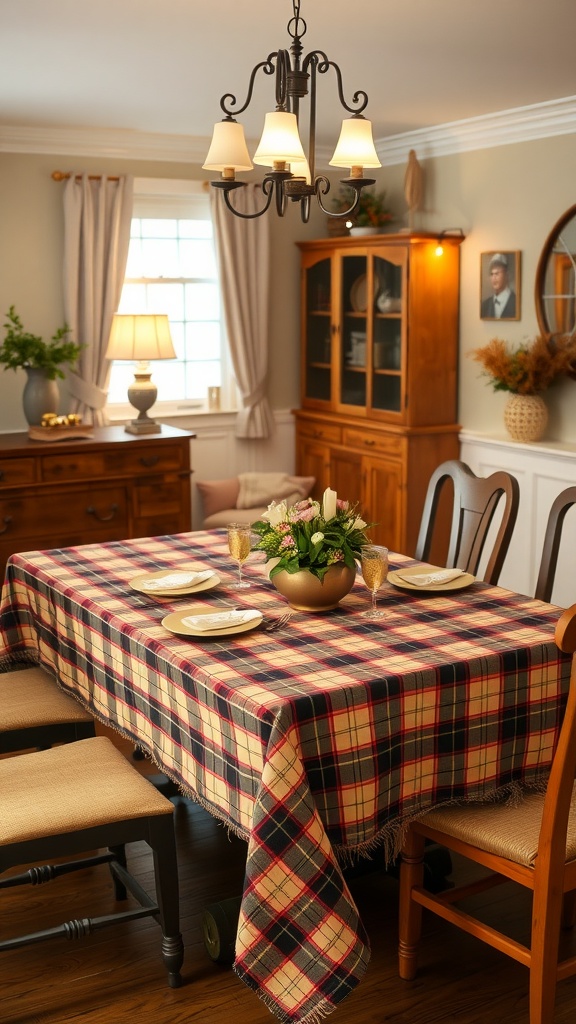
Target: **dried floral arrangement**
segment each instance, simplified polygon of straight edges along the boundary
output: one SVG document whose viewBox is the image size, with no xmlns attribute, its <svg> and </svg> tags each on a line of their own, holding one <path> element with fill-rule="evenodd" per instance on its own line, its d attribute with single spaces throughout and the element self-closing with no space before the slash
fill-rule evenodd
<svg viewBox="0 0 576 1024">
<path fill-rule="evenodd" d="M 558 337 L 538 337 L 530 344 L 521 345 L 515 350 L 511 351 L 502 339 L 494 338 L 486 345 L 474 350 L 470 354 L 473 359 L 481 364 L 495 391 L 508 391 L 516 394 L 533 395 L 542 394 L 556 378 L 573 370 L 576 363 L 576 338 L 566 335 Z"/>
</svg>

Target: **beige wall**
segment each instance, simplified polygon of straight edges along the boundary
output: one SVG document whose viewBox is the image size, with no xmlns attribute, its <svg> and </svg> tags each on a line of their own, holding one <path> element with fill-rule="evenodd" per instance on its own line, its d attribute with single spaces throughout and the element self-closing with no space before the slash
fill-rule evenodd
<svg viewBox="0 0 576 1024">
<path fill-rule="evenodd" d="M 516 343 L 533 337 L 537 331 L 533 292 L 533 283 L 538 256 L 548 232 L 561 213 L 575 202 L 576 146 L 572 135 L 421 161 L 425 172 L 425 206 L 415 227 L 434 231 L 449 227 L 462 227 L 467 237 L 462 245 L 460 421 L 467 429 L 492 433 L 500 431 L 505 395 L 494 394 L 479 375 L 479 368 L 465 353 L 496 335 Z M 0 154 L 0 315 L 14 303 L 27 328 L 48 338 L 63 321 L 61 277 L 62 251 L 62 186 L 51 180 L 53 169 L 85 170 L 91 173 L 131 173 L 137 176 L 191 178 L 203 176 L 197 166 L 170 163 L 8 154 Z M 282 222 L 272 216 L 272 264 L 269 395 L 274 409 L 291 408 L 298 404 L 299 256 L 295 240 L 325 236 L 325 217 L 315 209 L 309 225 L 302 225 L 296 206 Z M 479 320 L 479 253 L 499 249 L 522 251 L 521 320 L 498 325 Z M 576 383 L 565 382 L 552 388 L 546 397 L 552 414 L 547 437 L 576 443 Z M 0 370 L 0 431 L 26 428 L 20 405 L 24 374 Z M 398 217 L 394 230 L 404 226 L 403 165 L 377 171 L 379 188 L 384 188 Z"/>
</svg>

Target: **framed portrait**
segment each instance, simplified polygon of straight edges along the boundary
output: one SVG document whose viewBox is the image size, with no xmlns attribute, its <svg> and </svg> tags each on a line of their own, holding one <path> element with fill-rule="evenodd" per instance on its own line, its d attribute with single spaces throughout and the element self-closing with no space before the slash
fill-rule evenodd
<svg viewBox="0 0 576 1024">
<path fill-rule="evenodd" d="M 480 317 L 484 320 L 520 320 L 520 251 L 500 251 L 481 252 L 480 279 Z"/>
</svg>

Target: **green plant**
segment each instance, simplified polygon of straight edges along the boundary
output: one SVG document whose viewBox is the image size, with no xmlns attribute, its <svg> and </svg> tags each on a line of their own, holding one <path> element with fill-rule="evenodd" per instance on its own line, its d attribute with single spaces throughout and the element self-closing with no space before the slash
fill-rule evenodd
<svg viewBox="0 0 576 1024">
<path fill-rule="evenodd" d="M 381 226 L 393 220 L 393 216 L 386 204 L 386 191 L 378 192 L 363 189 L 360 195 L 359 203 L 354 213 L 350 215 L 350 220 L 354 226 Z M 349 208 L 355 198 L 353 190 L 344 186 L 340 189 L 339 196 L 333 200 L 334 209 L 338 212 L 343 212 Z"/>
<path fill-rule="evenodd" d="M 3 325 L 6 332 L 4 341 L 0 348 L 0 363 L 4 363 L 4 369 L 35 368 L 43 370 L 48 379 L 64 378 L 64 374 L 59 367 L 64 364 L 75 364 L 84 346 L 68 339 L 70 328 L 65 324 L 55 332 L 50 342 L 46 342 L 40 337 L 24 331 L 23 324 L 12 305 L 7 314 L 7 322 Z"/>
<path fill-rule="evenodd" d="M 362 546 L 370 543 L 364 531 L 368 525 L 357 513 L 357 505 L 352 506 L 346 501 L 338 499 L 335 491 L 327 487 L 321 503 L 311 498 L 305 499 L 290 507 L 284 502 L 272 503 L 259 521 L 252 524 L 252 530 L 261 538 L 253 549 L 266 551 L 267 561 L 273 561 L 269 571 L 270 578 L 283 569 L 292 574 L 306 568 L 321 580 L 331 565 L 343 563 L 354 569 L 356 558 L 360 557 Z"/>
<path fill-rule="evenodd" d="M 531 395 L 540 394 L 547 389 L 556 378 L 573 370 L 576 363 L 576 339 L 567 335 L 558 337 L 537 337 L 532 343 L 521 345 L 513 352 L 508 349 L 505 341 L 495 338 L 486 345 L 471 352 L 471 357 L 482 364 L 494 390 Z"/>
</svg>

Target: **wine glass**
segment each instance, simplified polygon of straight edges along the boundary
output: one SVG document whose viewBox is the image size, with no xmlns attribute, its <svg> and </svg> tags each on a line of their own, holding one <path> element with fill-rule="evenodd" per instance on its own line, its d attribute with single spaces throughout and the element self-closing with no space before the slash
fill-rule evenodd
<svg viewBox="0 0 576 1024">
<path fill-rule="evenodd" d="M 231 556 L 238 562 L 238 581 L 230 585 L 234 589 L 246 589 L 252 585 L 242 578 L 242 564 L 247 558 L 251 551 L 252 541 L 251 527 L 248 525 L 233 523 L 228 525 L 228 545 Z"/>
<path fill-rule="evenodd" d="M 372 599 L 371 609 L 361 613 L 363 617 L 374 619 L 382 617 L 386 614 L 377 608 L 377 593 L 388 572 L 388 551 L 386 547 L 371 545 L 364 545 L 361 552 L 361 568 L 363 580 L 371 593 Z"/>
</svg>

